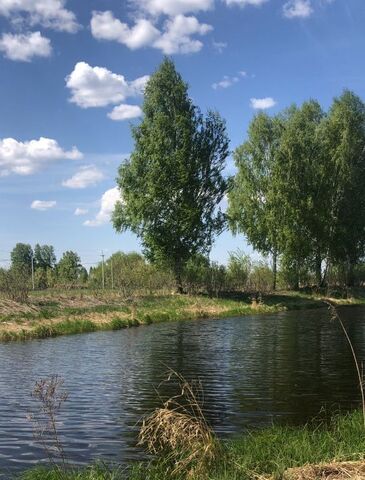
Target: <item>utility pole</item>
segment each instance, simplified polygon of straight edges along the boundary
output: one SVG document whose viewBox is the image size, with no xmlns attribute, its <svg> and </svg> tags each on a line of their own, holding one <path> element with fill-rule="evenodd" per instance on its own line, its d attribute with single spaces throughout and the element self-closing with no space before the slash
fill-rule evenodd
<svg viewBox="0 0 365 480">
<path fill-rule="evenodd" d="M 102 287 L 104 291 L 105 287 L 105 283 L 104 270 L 104 256 L 105 256 L 103 252 L 103 250 L 101 254 L 102 260 Z"/>
<path fill-rule="evenodd" d="M 32 289 L 35 290 L 35 286 L 34 271 L 34 256 L 32 252 L 31 259 L 31 267 L 32 283 Z"/>
<path fill-rule="evenodd" d="M 114 289 L 114 282 L 113 267 L 113 260 L 111 257 L 111 281 L 112 289 Z"/>
</svg>

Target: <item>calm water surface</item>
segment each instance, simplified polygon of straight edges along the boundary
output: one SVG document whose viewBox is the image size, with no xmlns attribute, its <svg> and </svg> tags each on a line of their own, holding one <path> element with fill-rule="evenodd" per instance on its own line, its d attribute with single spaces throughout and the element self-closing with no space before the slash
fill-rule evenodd
<svg viewBox="0 0 365 480">
<path fill-rule="evenodd" d="M 70 395 L 61 417 L 60 431 L 71 462 L 83 464 L 102 457 L 109 461 L 125 462 L 140 457 L 141 453 L 135 446 L 136 424 L 142 415 L 159 405 L 154 387 L 159 384 L 168 365 L 189 379 L 201 379 L 205 394 L 205 410 L 211 423 L 221 437 L 230 437 L 244 433 L 247 428 L 259 428 L 274 422 L 297 423 L 304 422 L 316 415 L 324 405 L 329 410 L 348 409 L 357 405 L 359 399 L 356 377 L 349 349 L 338 325 L 329 322 L 327 311 L 323 309 L 261 316 L 164 324 L 112 332 L 101 332 L 20 343 L 0 344 L 0 470 L 5 478 L 45 459 L 43 451 L 32 439 L 32 427 L 25 417 L 35 408 L 30 394 L 35 381 L 41 377 L 56 374 L 63 376 Z M 360 360 L 365 360 L 365 308 L 345 308 L 341 312 Z"/>
</svg>

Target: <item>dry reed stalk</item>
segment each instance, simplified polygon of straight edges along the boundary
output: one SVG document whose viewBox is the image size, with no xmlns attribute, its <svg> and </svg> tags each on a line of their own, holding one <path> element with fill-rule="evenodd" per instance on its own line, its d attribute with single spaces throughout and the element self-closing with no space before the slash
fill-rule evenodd
<svg viewBox="0 0 365 480">
<path fill-rule="evenodd" d="M 354 362 L 357 374 L 359 387 L 361 395 L 362 405 L 363 423 L 365 429 L 365 401 L 364 384 L 363 377 L 357 357 L 352 343 L 345 326 L 334 305 L 327 301 L 324 302 L 328 305 L 332 321 L 338 321 L 344 334 L 350 348 Z"/>
<path fill-rule="evenodd" d="M 188 383 L 183 377 L 174 371 L 170 370 L 166 381 L 171 381 L 172 377 L 178 382 L 180 393 L 164 402 L 162 407 L 157 409 L 150 415 L 143 420 L 142 427 L 140 431 L 138 444 L 146 447 L 148 452 L 166 458 L 172 465 L 172 475 L 184 474 L 188 478 L 199 475 L 201 479 L 213 461 L 217 458 L 219 447 L 214 434 L 203 414 L 200 396 L 202 392 L 201 383 Z"/>
</svg>

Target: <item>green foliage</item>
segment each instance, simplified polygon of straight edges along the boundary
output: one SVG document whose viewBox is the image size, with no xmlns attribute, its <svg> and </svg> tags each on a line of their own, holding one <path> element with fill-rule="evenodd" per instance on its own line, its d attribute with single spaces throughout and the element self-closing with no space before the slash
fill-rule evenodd
<svg viewBox="0 0 365 480">
<path fill-rule="evenodd" d="M 227 270 L 228 283 L 231 289 L 236 290 L 246 290 L 249 278 L 251 273 L 252 263 L 249 256 L 245 254 L 240 250 L 235 251 L 237 252 L 232 252 L 229 254 L 229 258 Z"/>
<path fill-rule="evenodd" d="M 151 293 L 162 290 L 172 290 L 173 280 L 169 271 L 162 268 L 157 269 L 155 266 L 148 263 L 142 255 L 134 252 L 129 253 L 117 252 L 105 261 L 104 268 L 105 282 L 106 288 L 113 288 L 121 293 L 125 297 L 146 293 Z M 97 267 L 91 268 L 90 273 L 89 284 L 92 286 L 102 286 L 102 264 L 100 263 Z"/>
<path fill-rule="evenodd" d="M 71 251 L 66 251 L 63 255 L 57 266 L 58 277 L 61 282 L 70 283 L 76 283 L 79 278 L 83 268 L 80 262 L 80 257 L 75 252 Z"/>
<path fill-rule="evenodd" d="M 177 72 L 172 61 L 165 59 L 158 70 L 151 77 L 146 87 L 143 106 L 144 117 L 140 125 L 133 129 L 135 148 L 130 158 L 119 169 L 118 184 L 124 200 L 118 203 L 113 215 L 113 223 L 117 231 L 132 230 L 141 239 L 147 259 L 154 263 L 168 267 L 174 271 L 177 283 L 181 290 L 181 277 L 183 269 L 188 260 L 198 253 L 205 254 L 210 250 L 215 234 L 221 232 L 224 224 L 224 216 L 219 207 L 227 187 L 227 183 L 222 173 L 228 153 L 228 143 L 225 124 L 216 112 L 209 112 L 205 118 L 194 105 L 188 95 L 188 87 Z"/>
<path fill-rule="evenodd" d="M 56 257 L 54 251 L 54 247 L 50 245 L 42 245 L 36 244 L 34 250 L 34 263 L 36 269 L 41 269 L 45 270 L 54 268 L 56 263 Z"/>
<path fill-rule="evenodd" d="M 28 244 L 21 243 L 17 243 L 11 253 L 11 268 L 19 270 L 26 275 L 30 275 L 32 266 L 32 260 L 33 252 L 32 247 Z"/>
<path fill-rule="evenodd" d="M 276 254 L 280 255 L 287 282 L 297 289 L 301 282 L 308 281 L 322 286 L 331 267 L 341 264 L 346 272 L 346 284 L 351 285 L 354 281 L 354 268 L 365 253 L 365 189 L 363 179 L 365 175 L 365 106 L 361 99 L 348 90 L 340 97 L 335 99 L 327 115 L 323 112 L 318 102 L 311 100 L 298 107 L 294 106 L 275 117 L 269 117 L 265 114 L 258 114 L 250 124 L 247 141 L 235 151 L 235 160 L 238 170 L 229 193 L 229 206 L 228 211 L 230 227 L 234 233 L 244 233 L 254 248 L 265 254 L 272 253 L 274 262 L 274 286 L 276 269 Z"/>
<path fill-rule="evenodd" d="M 205 256 L 200 254 L 193 257 L 188 260 L 183 271 L 183 280 L 184 290 L 191 294 L 195 294 L 207 291 L 207 285 L 209 285 L 210 277 L 210 264 L 209 259 Z"/>
<path fill-rule="evenodd" d="M 279 249 L 279 240 L 282 217 L 282 206 L 278 200 L 278 190 L 275 175 L 279 147 L 285 119 L 281 117 L 271 117 L 261 112 L 251 122 L 248 133 L 248 140 L 234 151 L 234 158 L 238 172 L 232 182 L 232 187 L 228 194 L 229 203 L 228 210 L 229 225 L 233 233 L 244 233 L 250 243 L 257 250 L 266 255 L 273 254 L 275 263 L 277 253 Z"/>
<path fill-rule="evenodd" d="M 267 293 L 271 291 L 273 283 L 273 271 L 267 263 L 263 261 L 259 261 L 257 262 L 253 262 L 251 268 L 249 277 L 248 286 L 249 290 L 262 293 Z"/>
<path fill-rule="evenodd" d="M 30 287 L 29 282 L 28 271 L 27 266 L 23 266 L 17 265 L 17 267 L 9 270 L 4 269 L 0 269 L 0 290 L 6 298 L 17 302 L 24 303 L 28 301 L 28 295 Z"/>
<path fill-rule="evenodd" d="M 361 412 L 356 412 L 336 417 L 329 424 L 325 423 L 294 427 L 276 425 L 258 432 L 249 432 L 240 438 L 222 444 L 221 453 L 204 477 L 208 480 L 252 480 L 252 478 L 269 477 L 280 479 L 285 469 L 307 465 L 336 461 L 364 461 L 365 441 Z M 153 461 L 133 465 L 128 469 L 122 469 L 118 467 L 111 469 L 101 466 L 91 466 L 85 469 L 64 471 L 57 469 L 36 468 L 26 471 L 20 476 L 20 480 L 174 480 L 186 480 L 186 472 L 176 475 L 171 474 L 171 464 L 161 457 Z M 188 477 L 192 480 L 202 479 L 201 475 Z"/>
</svg>

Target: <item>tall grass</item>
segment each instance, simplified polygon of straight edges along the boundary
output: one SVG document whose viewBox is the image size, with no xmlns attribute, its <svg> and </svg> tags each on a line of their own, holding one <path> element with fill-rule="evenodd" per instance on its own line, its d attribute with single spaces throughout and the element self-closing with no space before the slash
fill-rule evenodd
<svg viewBox="0 0 365 480">
<path fill-rule="evenodd" d="M 335 416 L 329 423 L 313 424 L 295 427 L 281 426 L 273 426 L 258 432 L 248 433 L 241 437 L 231 441 L 220 444 L 219 454 L 204 473 L 198 472 L 191 476 L 191 480 L 251 480 L 268 477 L 279 480 L 283 478 L 283 473 L 289 468 L 310 464 L 318 464 L 323 462 L 344 461 L 365 461 L 365 437 L 363 427 L 361 410 L 341 416 Z M 136 464 L 128 469 L 116 468 L 111 470 L 102 466 L 93 466 L 83 470 L 73 471 L 66 471 L 63 478 L 58 470 L 37 469 L 28 471 L 20 476 L 20 480 L 185 480 L 187 472 L 172 472 L 171 463 L 162 457 L 147 463 Z"/>
</svg>

